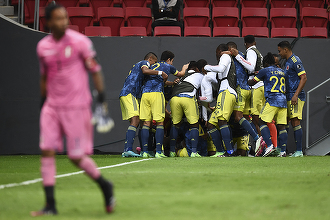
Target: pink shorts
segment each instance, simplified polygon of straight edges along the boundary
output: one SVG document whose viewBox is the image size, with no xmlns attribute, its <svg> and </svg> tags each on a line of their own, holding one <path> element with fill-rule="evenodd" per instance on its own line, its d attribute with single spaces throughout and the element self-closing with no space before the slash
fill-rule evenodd
<svg viewBox="0 0 330 220">
<path fill-rule="evenodd" d="M 66 139 L 67 151 L 69 158 L 75 159 L 79 159 L 86 155 L 93 154 L 93 127 L 91 121 L 92 114 L 91 109 L 87 107 L 83 108 L 71 109 L 60 109 L 52 107 L 48 105 L 44 105 L 41 112 L 40 119 L 40 146 L 41 150 L 52 150 L 60 152 L 64 151 L 63 150 L 63 137 L 67 138 Z"/>
</svg>

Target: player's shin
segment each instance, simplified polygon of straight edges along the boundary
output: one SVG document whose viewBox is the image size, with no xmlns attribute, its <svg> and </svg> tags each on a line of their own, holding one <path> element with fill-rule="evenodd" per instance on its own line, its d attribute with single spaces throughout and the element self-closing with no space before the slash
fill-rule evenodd
<svg viewBox="0 0 330 220">
<path fill-rule="evenodd" d="M 263 124 L 265 125 L 260 126 L 260 130 L 264 141 L 266 142 L 267 146 L 268 147 L 272 145 L 272 144 L 269 128 L 266 126 L 268 125 Z"/>
<path fill-rule="evenodd" d="M 156 139 L 156 152 L 160 154 L 162 153 L 162 148 L 164 136 L 164 126 L 162 125 L 158 125 L 156 128 L 155 141 Z"/>
<path fill-rule="evenodd" d="M 232 154 L 233 152 L 232 144 L 232 140 L 231 138 L 229 126 L 227 124 L 220 126 L 220 130 L 222 138 L 222 139 L 226 148 L 226 150 L 228 154 Z"/>
<path fill-rule="evenodd" d="M 125 147 L 124 151 L 126 152 L 128 151 L 132 151 L 132 149 L 135 137 L 136 131 L 136 127 L 131 125 L 130 125 L 127 130 L 126 135 Z"/>
<path fill-rule="evenodd" d="M 192 153 L 196 153 L 197 152 L 197 148 L 199 136 L 199 132 L 198 128 L 194 127 L 190 129 L 191 140 L 192 148 Z"/>
<path fill-rule="evenodd" d="M 149 129 L 150 129 L 149 127 L 144 125 L 141 130 L 141 135 L 142 147 L 142 151 L 144 152 L 148 152 L 148 148 L 149 136 Z"/>
<path fill-rule="evenodd" d="M 279 145 L 281 148 L 281 152 L 286 152 L 286 150 L 288 135 L 286 129 L 282 129 L 284 130 L 280 130 L 279 133 Z"/>
<path fill-rule="evenodd" d="M 179 130 L 177 126 L 173 125 L 172 126 L 170 132 L 170 150 L 171 152 L 175 152 L 176 142 L 178 135 L 178 130 Z"/>
<path fill-rule="evenodd" d="M 294 132 L 294 137 L 296 145 L 296 151 L 302 151 L 302 140 L 303 132 L 301 126 L 302 125 L 299 125 L 293 128 Z"/>
<path fill-rule="evenodd" d="M 41 174 L 42 176 L 45 193 L 46 199 L 46 207 L 53 208 L 55 208 L 54 190 L 55 180 L 56 171 L 55 162 L 55 157 L 53 156 L 49 157 L 42 157 L 41 160 Z"/>
<path fill-rule="evenodd" d="M 239 124 L 252 136 L 255 141 L 257 141 L 259 137 L 259 136 L 250 123 L 243 117 L 239 120 Z"/>
<path fill-rule="evenodd" d="M 96 164 L 95 163 L 90 157 L 86 156 L 84 156 L 80 161 L 78 165 L 81 169 L 85 171 L 87 175 L 91 177 L 91 178 L 95 180 L 99 178 L 101 176 L 100 172 L 97 168 Z"/>
<path fill-rule="evenodd" d="M 224 150 L 222 144 L 221 136 L 219 131 L 214 127 L 213 129 L 209 130 L 209 132 L 208 132 L 212 139 L 214 145 L 215 145 L 217 152 L 223 152 Z"/>
</svg>

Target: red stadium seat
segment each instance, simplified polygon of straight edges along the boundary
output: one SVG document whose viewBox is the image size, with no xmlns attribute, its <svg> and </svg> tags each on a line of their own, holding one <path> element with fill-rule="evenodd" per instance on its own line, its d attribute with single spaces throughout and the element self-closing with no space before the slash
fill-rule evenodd
<svg viewBox="0 0 330 220">
<path fill-rule="evenodd" d="M 90 4 L 93 9 L 94 15 L 94 20 L 97 20 L 98 18 L 98 8 L 103 7 L 109 7 L 113 6 L 113 0 L 89 0 L 91 4 Z"/>
<path fill-rule="evenodd" d="M 296 0 L 269 0 L 269 2 L 271 6 L 271 8 L 295 8 L 296 2 Z"/>
<path fill-rule="evenodd" d="M 68 7 L 74 7 L 79 6 L 79 0 L 56 0 L 56 4 L 57 3 L 67 8 Z"/>
<path fill-rule="evenodd" d="M 239 13 L 238 8 L 234 7 L 214 7 L 213 10 L 212 14 L 212 18 L 214 25 L 214 27 L 237 27 L 238 25 L 239 17 Z"/>
<path fill-rule="evenodd" d="M 210 1 L 208 0 L 184 0 L 185 7 L 209 7 L 209 5 Z"/>
<path fill-rule="evenodd" d="M 299 0 L 300 6 L 302 8 L 307 7 L 320 8 L 324 8 L 325 1 L 323 0 Z"/>
<path fill-rule="evenodd" d="M 184 36 L 187 37 L 187 36 L 194 37 L 211 37 L 211 31 L 210 27 L 186 27 L 184 30 Z"/>
<path fill-rule="evenodd" d="M 183 15 L 184 23 L 186 27 L 192 26 L 197 27 L 208 27 L 209 25 L 210 17 L 210 13 L 209 8 L 188 7 L 187 7 L 183 9 Z"/>
<path fill-rule="evenodd" d="M 319 27 L 302 27 L 301 30 L 301 37 L 316 38 L 327 38 L 327 28 Z"/>
<path fill-rule="evenodd" d="M 271 31 L 271 38 L 297 38 L 298 36 L 298 32 L 297 28 L 272 28 Z"/>
<path fill-rule="evenodd" d="M 126 10 L 126 18 L 128 27 L 145 27 L 148 35 L 151 35 L 151 28 L 152 18 L 151 9 L 146 7 L 127 7 Z"/>
<path fill-rule="evenodd" d="M 70 23 L 74 25 L 78 25 L 79 29 L 79 32 L 84 33 L 85 28 L 86 26 L 90 26 L 93 19 L 93 11 L 91 7 L 68 7 L 67 10 L 69 17 Z"/>
<path fill-rule="evenodd" d="M 90 27 L 85 27 L 85 35 L 88 36 L 111 36 L 111 31 L 110 27 L 98 26 L 88 26 Z"/>
<path fill-rule="evenodd" d="M 328 13 L 326 9 L 320 8 L 315 8 L 305 7 L 307 8 L 303 8 L 301 13 L 302 27 L 327 27 L 328 21 Z"/>
<path fill-rule="evenodd" d="M 267 3 L 267 0 L 241 0 L 242 8 L 248 7 L 257 8 L 265 8 Z"/>
<path fill-rule="evenodd" d="M 25 0 L 24 2 L 25 10 L 24 8 L 24 13 L 25 23 L 29 24 L 34 22 L 35 4 L 35 0 Z M 39 7 L 45 7 L 49 1 L 50 0 L 40 0 Z"/>
<path fill-rule="evenodd" d="M 181 28 L 177 26 L 158 26 L 154 28 L 154 36 L 179 36 L 180 38 L 181 34 Z"/>
<path fill-rule="evenodd" d="M 124 9 L 126 7 L 146 7 L 146 0 L 122 0 L 123 5 Z"/>
<path fill-rule="evenodd" d="M 267 27 L 268 16 L 267 9 L 268 8 L 243 8 L 241 12 L 243 27 Z"/>
<path fill-rule="evenodd" d="M 211 0 L 213 8 L 216 7 L 237 7 L 237 5 L 239 1 L 240 0 Z"/>
<path fill-rule="evenodd" d="M 213 37 L 240 37 L 240 31 L 239 27 L 214 27 L 213 30 Z"/>
<path fill-rule="evenodd" d="M 269 37 L 269 31 L 267 27 L 244 27 L 242 30 L 242 37 L 245 37 L 247 35 L 252 35 L 256 37 L 260 37 L 267 38 Z"/>
<path fill-rule="evenodd" d="M 147 36 L 146 28 L 144 27 L 121 27 L 120 30 L 120 36 Z"/>
<path fill-rule="evenodd" d="M 39 12 L 39 30 L 45 32 L 46 30 L 46 26 L 45 11 L 45 7 L 40 7 Z"/>
<path fill-rule="evenodd" d="M 68 25 L 68 28 L 72 30 L 74 30 L 78 32 L 79 32 L 79 27 L 76 25 Z"/>
<path fill-rule="evenodd" d="M 270 19 L 272 24 L 272 28 L 294 28 L 296 27 L 297 17 L 297 12 L 295 8 L 272 8 L 270 11 Z"/>
<path fill-rule="evenodd" d="M 100 7 L 98 10 L 98 20 L 100 21 L 100 25 L 102 26 L 106 26 L 110 27 L 112 32 L 111 35 L 114 36 L 119 36 L 120 27 L 123 27 L 124 25 L 124 11 L 122 8 L 114 7 Z"/>
</svg>

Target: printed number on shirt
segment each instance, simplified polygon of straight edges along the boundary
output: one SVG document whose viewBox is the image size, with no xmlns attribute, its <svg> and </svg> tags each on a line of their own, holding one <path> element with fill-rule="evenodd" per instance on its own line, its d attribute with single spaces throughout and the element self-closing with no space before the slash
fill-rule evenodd
<svg viewBox="0 0 330 220">
<path fill-rule="evenodd" d="M 281 91 L 283 93 L 285 93 L 285 78 L 283 77 L 281 77 L 280 82 L 280 88 L 279 88 L 280 90 L 275 89 L 277 85 L 279 80 L 278 79 L 276 76 L 272 76 L 271 78 L 270 76 L 270 81 L 274 82 L 273 81 L 274 78 L 275 80 L 275 81 L 271 90 L 271 92 L 275 92 L 273 93 Z"/>
<path fill-rule="evenodd" d="M 153 70 L 155 70 L 159 68 L 161 66 L 159 65 L 161 64 L 157 63 L 156 63 L 154 68 L 153 66 Z"/>
</svg>

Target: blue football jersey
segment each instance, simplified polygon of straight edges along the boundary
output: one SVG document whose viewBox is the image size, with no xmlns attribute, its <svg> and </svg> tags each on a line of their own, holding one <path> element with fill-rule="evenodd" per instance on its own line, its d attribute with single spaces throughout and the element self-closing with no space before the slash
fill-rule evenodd
<svg viewBox="0 0 330 220">
<path fill-rule="evenodd" d="M 139 62 L 134 65 L 133 66 L 125 80 L 124 85 L 120 93 L 120 96 L 125 96 L 131 93 L 134 97 L 139 98 L 141 98 L 142 93 L 141 90 L 143 85 L 144 79 L 144 75 L 142 71 L 142 67 L 145 66 L 149 69 L 150 65 L 148 61 L 144 60 Z"/>
<path fill-rule="evenodd" d="M 248 90 L 250 90 L 250 88 L 247 82 L 248 82 L 248 75 L 245 69 L 242 64 L 241 64 L 235 59 L 233 59 L 235 64 L 237 80 L 236 86 L 240 85 L 239 86 L 243 89 Z M 243 53 L 239 51 L 239 53 L 245 60 L 245 57 Z"/>
<path fill-rule="evenodd" d="M 287 92 L 286 93 L 287 101 L 290 101 L 292 98 L 297 89 L 300 82 L 300 76 L 306 74 L 305 70 L 299 57 L 294 54 L 287 60 L 287 61 L 285 65 L 286 81 L 286 88 Z M 298 96 L 303 102 L 306 99 L 304 90 L 303 89 Z"/>
<path fill-rule="evenodd" d="M 163 76 L 155 75 L 149 75 L 145 77 L 145 84 L 144 84 L 142 89 L 142 93 L 157 92 L 164 92 L 164 81 L 162 77 Z M 154 70 L 161 71 L 165 72 L 166 74 L 171 75 L 169 74 L 177 75 L 178 72 L 175 67 L 165 62 L 160 62 L 152 65 L 150 68 Z"/>
<path fill-rule="evenodd" d="M 262 80 L 264 83 L 264 92 L 266 100 L 269 104 L 271 106 L 285 108 L 287 108 L 287 102 L 285 92 L 286 94 L 286 86 L 285 82 L 286 82 L 285 72 L 281 69 L 275 66 L 271 66 L 260 70 L 256 76 L 255 75 L 254 80 L 258 82 Z"/>
</svg>

